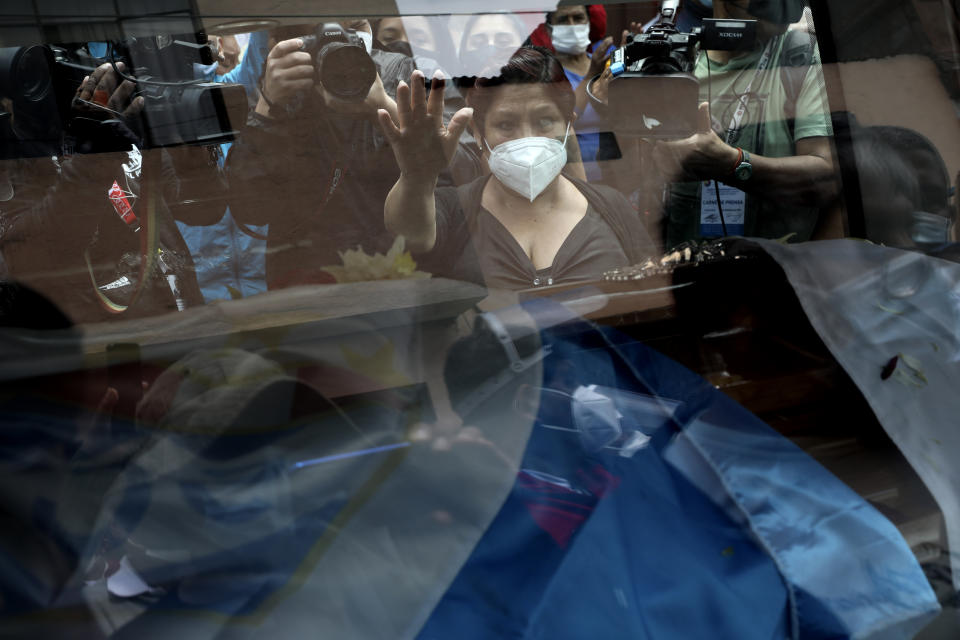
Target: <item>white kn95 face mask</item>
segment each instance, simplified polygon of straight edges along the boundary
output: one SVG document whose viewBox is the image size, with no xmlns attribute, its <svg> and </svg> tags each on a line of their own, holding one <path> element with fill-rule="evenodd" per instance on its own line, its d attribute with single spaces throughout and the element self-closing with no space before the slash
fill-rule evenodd
<svg viewBox="0 0 960 640">
<path fill-rule="evenodd" d="M 547 137 L 526 137 L 507 141 L 490 150 L 489 144 L 485 142 L 490 153 L 488 164 L 492 173 L 505 186 L 533 202 L 560 173 L 567 161 L 566 144 L 570 126 L 568 121 L 563 141 Z"/>
</svg>

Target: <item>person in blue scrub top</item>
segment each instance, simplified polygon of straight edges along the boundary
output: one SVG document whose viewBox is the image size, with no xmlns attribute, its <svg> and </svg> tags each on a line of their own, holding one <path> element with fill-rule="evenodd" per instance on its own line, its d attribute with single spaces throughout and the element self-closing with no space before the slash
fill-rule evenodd
<svg viewBox="0 0 960 640">
<path fill-rule="evenodd" d="M 598 42 L 590 50 L 594 39 L 605 32 L 605 14 L 597 14 L 603 8 L 590 5 L 566 5 L 547 13 L 544 26 L 531 35 L 530 41 L 540 40 L 545 32 L 549 39 L 549 48 L 555 52 L 571 85 L 575 88 L 577 117 L 576 126 L 577 138 L 587 180 L 593 182 L 602 179 L 602 173 L 597 161 L 618 156 L 613 150 L 616 145 L 605 124 L 601 117 L 588 102 L 586 92 L 587 81 L 602 72 L 610 52 L 613 48 L 613 38 L 607 37 Z"/>
<path fill-rule="evenodd" d="M 180 225 L 181 232 L 191 251 L 196 265 L 197 275 L 205 301 L 224 300 L 251 296 L 266 290 L 265 272 L 266 226 L 242 227 L 236 222 L 227 206 L 225 214 L 218 224 L 204 227 Z M 267 30 L 250 34 L 249 42 L 238 64 L 223 75 L 216 72 L 224 68 L 215 63 L 204 69 L 198 69 L 198 76 L 215 82 L 238 83 L 244 86 L 249 100 L 254 106 L 258 98 L 258 83 L 266 56 L 269 51 Z M 222 169 L 232 143 L 221 144 L 220 164 Z"/>
</svg>

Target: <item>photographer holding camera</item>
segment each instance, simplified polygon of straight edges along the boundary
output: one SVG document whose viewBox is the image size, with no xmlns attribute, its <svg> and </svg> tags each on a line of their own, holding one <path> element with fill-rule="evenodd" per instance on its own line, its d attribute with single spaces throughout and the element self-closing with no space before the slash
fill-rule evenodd
<svg viewBox="0 0 960 640">
<path fill-rule="evenodd" d="M 693 73 L 701 85 L 698 132 L 680 141 L 657 141 L 654 146 L 654 162 L 666 180 L 688 180 L 672 185 L 663 226 L 667 248 L 691 239 L 723 235 L 742 235 L 772 238 L 790 237 L 791 241 L 809 240 L 817 223 L 818 209 L 834 201 L 838 188 L 830 139 L 832 132 L 818 52 L 808 33 L 787 31 L 787 26 L 801 17 L 805 4 L 800 0 L 718 0 L 713 3 L 714 18 L 732 20 L 757 20 L 755 45 L 743 51 L 702 51 Z"/>
<path fill-rule="evenodd" d="M 101 64 L 84 78 L 76 90 L 61 130 L 53 127 L 46 154 L 31 149 L 29 132 L 21 131 L 5 139 L 3 186 L 6 197 L 0 212 L 0 245 L 9 277 L 28 283 L 57 304 L 75 322 L 100 321 L 118 314 L 148 316 L 202 304 L 191 257 L 174 220 L 201 225 L 214 224 L 222 214 L 227 188 L 208 149 L 184 146 L 141 151 L 143 136 L 141 116 L 146 100 L 137 94 L 137 84 L 126 77 L 127 68 L 123 62 Z M 21 115 L 16 98 L 7 104 L 13 123 Z"/>
<path fill-rule="evenodd" d="M 362 18 L 318 25 L 314 33 L 277 41 L 268 56 L 261 81 L 259 102 L 250 117 L 245 135 L 232 149 L 227 165 L 235 189 L 230 208 L 239 223 L 256 225 L 269 224 L 266 276 L 269 289 L 299 284 L 332 281 L 322 267 L 341 263 L 337 252 L 361 246 L 367 252 L 386 252 L 392 241 L 382 222 L 383 201 L 400 172 L 391 150 L 375 121 L 380 108 L 397 118 L 394 98 L 399 80 L 414 71 L 412 58 L 374 48 L 370 24 Z"/>
</svg>

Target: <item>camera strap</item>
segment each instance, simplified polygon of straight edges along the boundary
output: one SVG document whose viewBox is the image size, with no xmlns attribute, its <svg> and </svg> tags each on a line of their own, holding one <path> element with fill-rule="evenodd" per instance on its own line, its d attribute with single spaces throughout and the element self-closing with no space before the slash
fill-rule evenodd
<svg viewBox="0 0 960 640">
<path fill-rule="evenodd" d="M 753 76 L 744 91 L 737 96 L 738 105 L 730 121 L 725 139 L 726 144 L 731 144 L 737 132 L 740 128 L 747 109 L 748 102 L 751 94 L 752 88 L 757 79 L 762 76 L 769 66 L 773 55 L 773 50 L 777 39 L 771 39 L 766 45 L 756 68 Z M 711 64 L 708 59 L 707 64 Z"/>
<path fill-rule="evenodd" d="M 346 175 L 357 155 L 359 127 L 356 123 L 351 128 L 351 132 L 349 137 L 350 143 L 347 153 L 338 152 L 335 159 L 334 166 L 328 186 L 319 210 L 323 211 L 330 200 L 339 188 L 345 179 Z M 337 141 L 337 146 L 342 147 L 332 127 L 327 122 L 330 133 L 333 140 Z"/>
<path fill-rule="evenodd" d="M 728 235 L 741 235 L 745 232 L 746 212 L 746 194 L 736 187 L 717 181 L 707 181 L 701 182 L 700 213 L 700 235 L 707 237 L 716 237 Z M 738 104 L 729 124 L 725 138 L 726 143 L 732 145 L 743 123 L 753 86 L 769 67 L 772 59 L 776 39 L 767 42 L 753 74 L 744 92 L 734 94 Z M 746 68 L 741 74 L 746 73 Z"/>
<path fill-rule="evenodd" d="M 153 161 L 153 166 L 144 172 L 142 190 L 146 204 L 145 214 L 139 224 L 140 255 L 137 280 L 127 305 L 116 302 L 106 295 L 104 291 L 109 285 L 102 287 L 97 282 L 89 246 L 84 251 L 84 260 L 95 296 L 103 310 L 114 315 L 123 313 L 136 304 L 148 285 L 160 249 L 157 225 L 157 209 L 161 188 L 157 179 L 160 167 Z M 138 223 L 138 219 L 126 199 L 118 200 L 115 196 L 124 194 L 115 180 L 116 192 L 112 186 L 108 194 L 117 214 L 132 228 Z"/>
</svg>

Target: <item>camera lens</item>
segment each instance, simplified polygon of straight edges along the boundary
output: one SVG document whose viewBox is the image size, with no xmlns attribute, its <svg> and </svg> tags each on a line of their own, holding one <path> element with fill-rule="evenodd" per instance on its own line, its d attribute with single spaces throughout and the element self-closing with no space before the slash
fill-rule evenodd
<svg viewBox="0 0 960 640">
<path fill-rule="evenodd" d="M 19 103 L 33 103 L 40 102 L 50 94 L 52 88 L 51 69 L 53 62 L 53 55 L 45 46 L 20 47 L 0 48 L 0 96 L 10 98 Z"/>
<path fill-rule="evenodd" d="M 331 42 L 324 46 L 319 54 L 319 77 L 325 89 L 338 98 L 346 101 L 360 102 L 365 99 L 376 77 L 376 68 L 373 61 L 362 46 L 340 42 Z"/>
<path fill-rule="evenodd" d="M 26 48 L 14 62 L 15 67 L 13 73 L 19 94 L 28 101 L 34 102 L 42 100 L 49 93 L 52 82 L 48 62 L 48 50 L 40 45 Z"/>
</svg>

